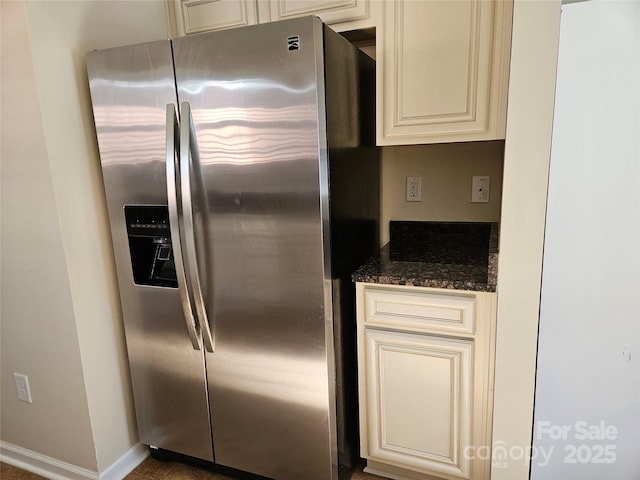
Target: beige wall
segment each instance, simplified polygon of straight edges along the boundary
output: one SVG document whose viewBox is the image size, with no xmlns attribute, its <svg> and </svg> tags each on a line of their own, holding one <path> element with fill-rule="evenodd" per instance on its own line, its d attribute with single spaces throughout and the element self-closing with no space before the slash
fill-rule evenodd
<svg viewBox="0 0 640 480">
<path fill-rule="evenodd" d="M 1 186 L 2 190 L 1 285 L 1 433 L 3 441 L 91 470 L 97 469 L 76 327 L 63 242 L 29 43 L 24 4 L 16 2 L 0 2 L 0 12 L 2 33 L 1 128 Z M 33 404 L 18 401 L 13 382 L 13 371 L 29 376 Z"/>
<path fill-rule="evenodd" d="M 388 147 L 382 147 L 381 222 L 381 237 L 383 245 L 389 240 L 389 220 L 467 221 L 499 221 L 500 215 L 504 142 L 496 141 Z M 491 179 L 490 203 L 471 203 L 471 181 L 473 175 L 489 175 Z M 406 178 L 409 176 L 422 176 L 422 202 L 405 202 Z"/>
<path fill-rule="evenodd" d="M 167 34 L 164 4 L 160 1 L 33 1 L 25 2 L 2 2 L 2 118 L 2 440 L 93 471 L 102 472 L 137 442 L 110 241 L 84 63 L 85 51 L 166 38 Z M 11 377 L 13 371 L 29 374 L 34 400 L 32 405 L 17 401 Z"/>
<path fill-rule="evenodd" d="M 99 470 L 106 468 L 137 440 L 119 306 L 99 161 L 95 140 L 84 58 L 87 50 L 167 38 L 164 9 L 161 2 L 73 2 L 28 1 L 27 6 L 36 76 L 42 104 L 42 113 L 50 159 L 69 271 L 69 280 L 74 307 L 91 421 L 97 453 Z M 64 112 L 64 122 L 60 121 L 60 112 Z"/>
</svg>

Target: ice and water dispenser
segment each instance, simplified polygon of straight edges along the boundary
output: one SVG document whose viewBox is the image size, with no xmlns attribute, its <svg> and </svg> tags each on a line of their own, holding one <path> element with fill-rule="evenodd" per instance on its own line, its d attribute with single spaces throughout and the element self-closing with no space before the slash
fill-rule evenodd
<svg viewBox="0 0 640 480">
<path fill-rule="evenodd" d="M 125 206 L 124 208 L 134 281 L 137 285 L 145 285 L 178 288 L 171 241 L 168 210 L 167 206 L 136 206 Z"/>
</svg>

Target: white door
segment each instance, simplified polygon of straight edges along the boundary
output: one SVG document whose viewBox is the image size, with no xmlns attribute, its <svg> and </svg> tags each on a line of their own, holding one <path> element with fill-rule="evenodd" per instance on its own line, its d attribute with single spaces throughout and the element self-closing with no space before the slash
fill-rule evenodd
<svg viewBox="0 0 640 480">
<path fill-rule="evenodd" d="M 543 270 L 535 409 L 535 425 L 531 479 L 636 480 L 640 477 L 640 273 L 640 13 L 640 2 L 590 1 L 564 5 L 561 22 L 558 73 L 550 172 Z"/>
</svg>

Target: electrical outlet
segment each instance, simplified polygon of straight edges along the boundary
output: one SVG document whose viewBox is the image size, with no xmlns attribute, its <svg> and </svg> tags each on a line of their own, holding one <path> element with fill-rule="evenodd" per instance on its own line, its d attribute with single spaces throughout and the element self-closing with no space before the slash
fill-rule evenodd
<svg viewBox="0 0 640 480">
<path fill-rule="evenodd" d="M 422 177 L 407 177 L 406 182 L 406 202 L 421 202 L 421 191 Z"/>
<path fill-rule="evenodd" d="M 472 184 L 471 203 L 489 203 L 490 185 L 490 176 L 472 176 Z"/>
<path fill-rule="evenodd" d="M 16 388 L 17 394 L 19 399 L 32 404 L 32 401 L 29 384 L 28 378 L 26 375 L 20 374 L 14 372 L 14 377 Z"/>
</svg>

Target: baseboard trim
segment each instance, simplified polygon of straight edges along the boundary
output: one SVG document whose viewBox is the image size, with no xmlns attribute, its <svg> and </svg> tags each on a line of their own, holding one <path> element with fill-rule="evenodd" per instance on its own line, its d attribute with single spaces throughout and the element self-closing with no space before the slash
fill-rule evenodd
<svg viewBox="0 0 640 480">
<path fill-rule="evenodd" d="M 130 449 L 103 472 L 99 476 L 99 480 L 120 480 L 130 473 L 146 459 L 149 455 L 149 451 L 146 445 L 138 443 Z"/>
<path fill-rule="evenodd" d="M 129 474 L 149 456 L 149 450 L 146 445 L 139 443 L 132 447 L 123 455 L 119 459 L 112 463 L 110 467 L 100 474 L 99 479 L 102 480 L 121 480 Z"/>
<path fill-rule="evenodd" d="M 6 463 L 22 469 L 42 476 L 52 480 L 98 480 L 99 476 L 98 472 L 76 466 L 7 442 L 0 442 L 0 460 Z"/>
<path fill-rule="evenodd" d="M 51 480 L 119 480 L 123 478 L 140 464 L 149 454 L 145 445 L 137 444 L 118 459 L 102 473 L 79 467 L 7 442 L 0 442 L 0 461 L 39 475 Z"/>
</svg>

